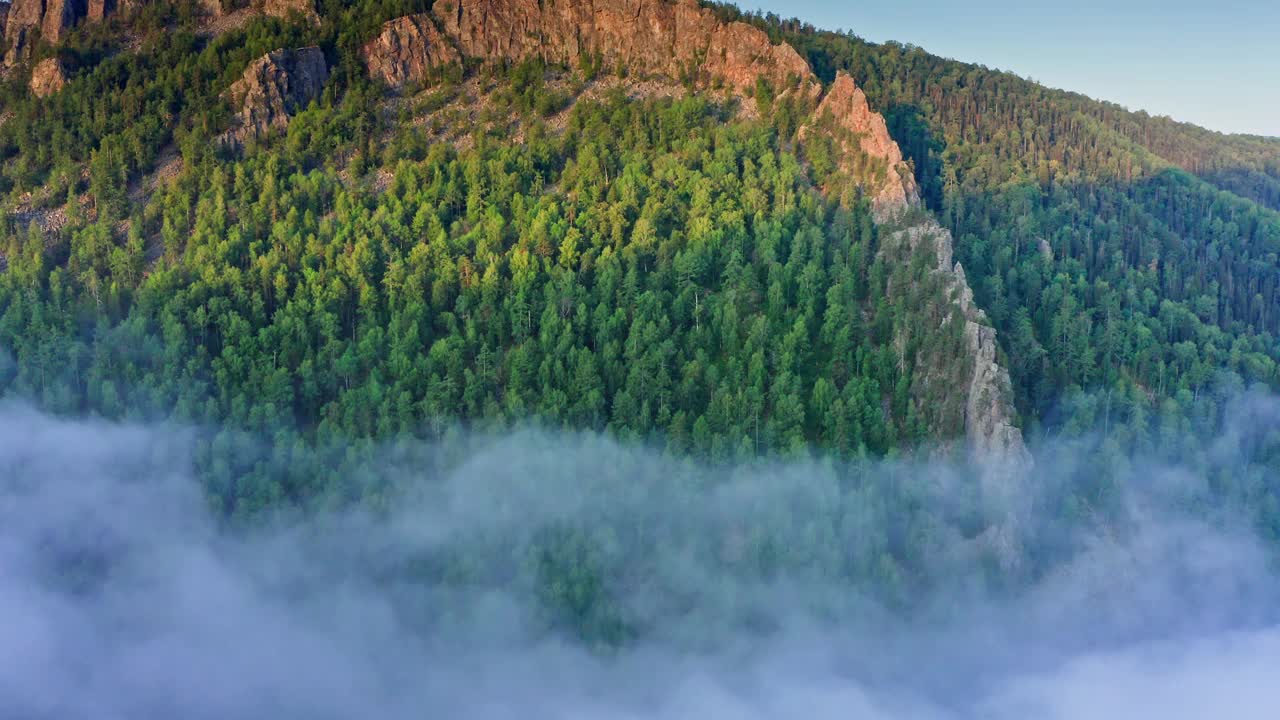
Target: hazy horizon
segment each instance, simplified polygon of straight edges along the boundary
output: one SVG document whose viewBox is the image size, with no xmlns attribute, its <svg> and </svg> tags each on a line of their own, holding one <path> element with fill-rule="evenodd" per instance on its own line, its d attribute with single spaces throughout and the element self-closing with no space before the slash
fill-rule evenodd
<svg viewBox="0 0 1280 720">
<path fill-rule="evenodd" d="M 933 54 L 1011 72 L 1049 86 L 1079 93 L 1158 116 L 1166 116 L 1223 133 L 1261 135 L 1280 139 L 1280 96 L 1275 79 L 1280 78 L 1280 55 L 1274 52 L 1274 39 L 1280 36 L 1280 5 L 1256 0 L 1231 0 L 1213 5 L 1145 0 L 1110 2 L 1088 0 L 1069 6 L 1017 3 L 1012 0 L 986 0 L 962 5 L 930 0 L 905 0 L 895 3 L 836 4 L 827 0 L 747 0 L 738 5 L 743 9 L 774 13 L 785 18 L 797 17 L 825 30 L 847 30 L 871 42 L 895 41 L 918 46 Z"/>
</svg>

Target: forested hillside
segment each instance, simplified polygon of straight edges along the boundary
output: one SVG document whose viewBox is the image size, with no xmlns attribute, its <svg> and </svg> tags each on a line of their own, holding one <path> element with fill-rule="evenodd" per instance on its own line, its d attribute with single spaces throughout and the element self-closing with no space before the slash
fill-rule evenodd
<svg viewBox="0 0 1280 720">
<path fill-rule="evenodd" d="M 1193 457 L 1200 451 L 1175 440 L 1220 422 L 1221 400 L 1249 384 L 1280 384 L 1280 142 L 1223 136 L 892 44 L 878 45 L 732 9 L 642 2 L 664 22 L 697 26 L 717 52 L 675 60 L 637 45 L 615 59 L 602 48 L 565 56 L 544 36 L 529 51 L 492 56 L 481 31 L 424 0 L 326 2 L 135 2 L 70 25 L 56 43 L 25 39 L 0 88 L 0 389 L 61 413 L 176 420 L 272 437 L 270 463 L 214 440 L 199 460 L 212 490 L 229 510 L 343 494 L 344 476 L 380 443 L 439 437 L 460 426 L 495 430 L 528 424 L 602 432 L 685 456 L 737 461 L 779 454 L 895 455 L 924 444 L 953 450 L 983 422 L 1022 445 L 1015 423 L 1035 436 L 1106 429 L 1110 450 L 1134 447 Z M 281 459 L 345 443 L 347 459 L 275 473 Z M 832 118 L 821 101 L 839 96 L 850 117 Z M 1271 498 L 1274 489 L 1254 483 L 1232 491 Z M 1104 502 L 1099 485 L 1083 487 L 1084 502 Z M 898 146 L 914 176 L 899 178 Z M 17 48 L 11 12 L 6 43 Z"/>
<path fill-rule="evenodd" d="M 1186 411 L 1227 369 L 1244 381 L 1276 385 L 1280 342 L 1280 139 L 1228 136 L 1045 87 L 1015 76 L 933 56 L 921 49 L 892 43 L 880 45 L 775 18 L 745 18 L 801 49 L 820 76 L 831 77 L 842 69 L 859 78 L 873 104 L 888 116 L 894 135 L 912 161 L 926 203 L 957 237 L 957 252 L 983 305 L 1001 333 L 1023 413 L 1034 422 L 1062 421 L 1063 400 L 1087 427 L 1102 413 L 1119 411 L 1144 426 L 1152 413 L 1175 416 Z M 740 17 L 735 8 L 721 7 L 723 17 Z"/>
<path fill-rule="evenodd" d="M 22 717 L 360 718 L 481 717 L 1101 717 L 1163 701 L 1170 717 L 1210 717 L 1223 706 L 1273 712 L 1280 597 L 1280 140 L 1218 135 L 895 44 L 880 45 L 699 0 L 18 0 L 0 6 L 0 601 L 15 642 L 0 642 L 0 706 Z"/>
</svg>

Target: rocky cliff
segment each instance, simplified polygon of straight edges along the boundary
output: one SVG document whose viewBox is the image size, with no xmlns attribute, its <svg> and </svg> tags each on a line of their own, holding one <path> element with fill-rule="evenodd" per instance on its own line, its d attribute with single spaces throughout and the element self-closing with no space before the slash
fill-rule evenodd
<svg viewBox="0 0 1280 720">
<path fill-rule="evenodd" d="M 813 83 L 808 63 L 789 45 L 771 43 L 764 32 L 743 23 L 722 23 L 694 0 L 486 0 L 436 0 L 431 12 L 442 32 L 430 26 L 426 17 L 405 18 L 386 24 L 381 35 L 365 48 L 365 60 L 372 73 L 394 87 L 422 78 L 417 69 L 456 61 L 456 54 L 487 60 L 520 60 L 534 57 L 575 67 L 586 62 L 599 63 L 609 71 L 621 67 L 636 76 L 655 75 L 685 79 L 701 85 L 722 84 L 741 95 L 752 91 L 759 77 L 767 78 L 778 91 L 802 81 Z"/>
<path fill-rule="evenodd" d="M 9 64 L 22 60 L 30 55 L 33 42 L 37 35 L 48 42 L 58 43 L 70 28 L 88 15 L 88 0 L 13 0 L 9 9 L 5 30 L 5 36 L 9 46 L 4 61 Z"/>
<path fill-rule="evenodd" d="M 46 97 L 62 89 L 67 81 L 66 69 L 58 58 L 48 58 L 36 64 L 33 68 L 29 86 L 33 94 L 39 97 Z"/>
<path fill-rule="evenodd" d="M 398 18 L 385 24 L 378 36 L 363 47 L 362 56 L 371 76 L 394 88 L 425 83 L 435 68 L 460 62 L 461 56 L 449 40 L 439 32 L 430 16 L 423 14 Z"/>
<path fill-rule="evenodd" d="M 806 94 L 814 98 L 822 87 L 806 62 L 789 44 L 773 44 L 763 31 L 741 22 L 724 23 L 693 0 L 436 0 L 430 15 L 405 16 L 384 25 L 380 34 L 363 48 L 362 54 L 370 75 L 397 89 L 427 81 L 433 68 L 459 62 L 462 57 L 514 61 L 535 57 L 577 68 L 583 62 L 599 63 L 607 70 L 623 68 L 633 77 L 654 76 L 688 80 L 699 86 L 724 86 L 741 97 L 753 94 L 759 78 L 767 79 L 776 93 L 800 86 Z M 887 214 L 918 201 L 914 180 L 882 117 L 871 110 L 865 96 L 848 75 L 841 73 L 823 99 L 811 125 L 839 135 L 844 158 L 867 157 L 866 167 L 844 162 L 845 177 L 861 185 L 879 213 Z"/>
<path fill-rule="evenodd" d="M 233 126 L 223 138 L 224 144 L 239 145 L 252 138 L 258 138 L 272 131 L 286 128 L 292 116 L 320 95 L 328 78 L 328 69 L 323 52 L 316 46 L 294 50 L 277 50 L 251 62 L 241 77 L 228 89 L 228 96 L 237 113 Z"/>
<path fill-rule="evenodd" d="M 936 259 L 933 275 L 940 280 L 943 294 L 958 311 L 963 326 L 965 364 L 960 376 L 945 374 L 930 378 L 931 382 L 946 383 L 945 393 L 957 388 L 964 393 L 963 425 L 970 447 L 991 466 L 1004 470 L 1017 470 L 1030 464 L 1030 456 L 1025 447 L 1021 432 L 1014 423 L 1012 386 L 1007 370 L 998 364 L 996 334 L 983 311 L 976 305 L 963 268 L 953 257 L 953 240 L 951 234 L 930 217 L 894 232 L 882 242 L 887 248 L 904 247 L 911 251 L 923 247 L 933 253 Z M 957 370 L 952 358 L 923 358 L 925 365 Z M 921 355 L 934 354 L 935 348 L 922 348 Z M 948 317 L 943 322 L 952 322 L 954 318 Z"/>
<path fill-rule="evenodd" d="M 22 61 L 30 56 L 37 35 L 45 42 L 56 44 L 62 41 L 69 30 L 82 21 L 99 22 L 118 12 L 124 12 L 136 6 L 141 0 L 12 0 L 10 5 L 0 5 L 0 13 L 8 12 L 8 20 L 0 20 L 0 32 L 8 42 L 8 50 L 4 58 L 5 65 Z"/>
<path fill-rule="evenodd" d="M 118 12 L 126 10 L 136 4 L 136 0 L 88 0 L 87 17 L 90 22 L 99 22 Z"/>
<path fill-rule="evenodd" d="M 36 36 L 47 42 L 55 45 L 64 39 L 68 31 L 80 22 L 100 22 L 115 14 L 128 12 L 139 5 L 142 0 L 13 0 L 9 6 L 0 1 L 0 33 L 8 42 L 8 49 L 2 61 L 8 66 L 30 58 Z M 297 15 L 313 23 L 320 21 L 313 0 L 253 0 L 248 12 L 287 18 Z M 206 12 L 215 17 L 223 14 L 221 0 L 198 0 L 199 4 Z"/>
<path fill-rule="evenodd" d="M 1026 468 L 1031 460 L 1015 423 L 1012 386 L 1007 370 L 998 364 L 996 334 L 982 310 L 976 305 L 962 266 L 954 260 L 952 235 L 927 214 L 922 213 L 903 228 L 892 232 L 881 244 L 886 252 L 905 246 L 909 253 L 924 245 L 938 259 L 933 275 L 940 280 L 943 296 L 958 307 L 963 324 L 965 367 L 969 368 L 963 377 L 936 377 L 933 381 L 950 383 L 942 393 L 963 392 L 962 423 L 969 445 L 991 470 L 986 477 L 995 480 L 989 490 L 1007 486 L 1008 477 Z M 865 95 L 848 74 L 840 72 L 820 103 L 810 124 L 800 130 L 802 139 L 816 132 L 827 132 L 841 149 L 838 160 L 844 178 L 859 184 L 870 197 L 878 222 L 896 222 L 908 208 L 920 205 L 917 185 L 896 141 L 890 136 L 883 116 L 871 110 Z M 954 358 L 919 357 L 925 366 L 940 367 L 954 364 Z M 937 348 L 922 348 L 921 355 L 937 354 Z"/>
<path fill-rule="evenodd" d="M 884 117 L 871 109 L 865 95 L 849 75 L 841 71 L 817 108 L 813 123 L 800 131 L 803 138 L 818 128 L 833 134 L 841 149 L 840 164 L 845 173 L 857 175 L 863 183 L 877 213 L 888 214 L 919 202 L 917 188 L 912 172 L 905 162 L 899 147 L 890 135 Z M 856 160 L 869 157 L 872 171 L 855 172 Z"/>
<path fill-rule="evenodd" d="M 295 14 L 313 23 L 320 21 L 316 10 L 314 0 L 258 0 L 254 7 L 264 14 L 276 17 L 287 19 Z"/>
</svg>

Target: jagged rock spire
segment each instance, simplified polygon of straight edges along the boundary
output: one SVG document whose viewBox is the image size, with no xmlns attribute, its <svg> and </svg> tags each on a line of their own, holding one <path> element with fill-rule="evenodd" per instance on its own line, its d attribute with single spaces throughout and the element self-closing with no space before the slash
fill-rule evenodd
<svg viewBox="0 0 1280 720">
<path fill-rule="evenodd" d="M 834 134 L 842 147 L 841 164 L 846 171 L 852 170 L 855 156 L 864 155 L 879 162 L 874 173 L 861 173 L 854 179 L 863 184 L 878 216 L 883 218 L 903 208 L 920 203 L 914 178 L 897 144 L 889 134 L 885 120 L 879 113 L 872 111 L 864 93 L 847 73 L 840 71 L 818 107 L 811 124 L 801 130 L 802 139 L 813 132 L 815 127 Z"/>
</svg>

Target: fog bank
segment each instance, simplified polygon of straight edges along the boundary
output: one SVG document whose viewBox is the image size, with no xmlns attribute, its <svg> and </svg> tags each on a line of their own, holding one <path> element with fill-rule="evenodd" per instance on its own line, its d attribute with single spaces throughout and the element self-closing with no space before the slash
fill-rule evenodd
<svg viewBox="0 0 1280 720">
<path fill-rule="evenodd" d="M 531 432 L 473 439 L 466 460 L 437 475 L 389 457 L 384 473 L 397 479 L 386 510 L 351 508 L 231 528 L 214 516 L 191 462 L 195 430 L 57 419 L 11 402 L 0 407 L 0 716 L 20 718 L 792 718 L 1271 718 L 1280 703 L 1280 591 L 1273 551 L 1230 506 L 1217 507 L 1203 470 L 1126 457 L 1116 514 L 1065 518 L 1055 499 L 1081 475 L 1079 446 L 1043 446 L 1016 516 L 1000 516 L 973 495 L 970 471 L 938 462 L 879 461 L 853 467 L 814 461 L 722 468 L 693 465 L 598 437 Z M 1213 446 L 1215 467 L 1230 463 L 1279 417 L 1273 400 L 1256 398 Z"/>
</svg>

